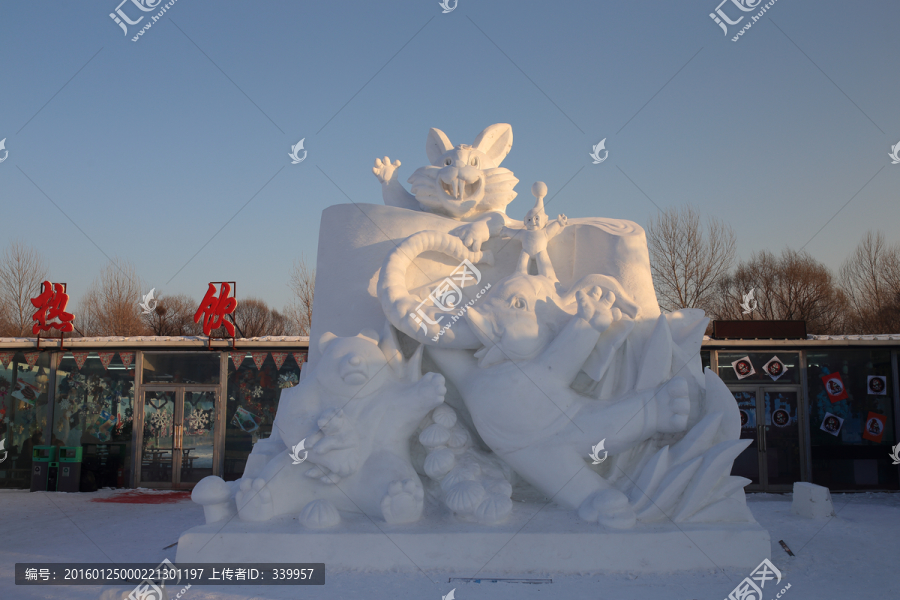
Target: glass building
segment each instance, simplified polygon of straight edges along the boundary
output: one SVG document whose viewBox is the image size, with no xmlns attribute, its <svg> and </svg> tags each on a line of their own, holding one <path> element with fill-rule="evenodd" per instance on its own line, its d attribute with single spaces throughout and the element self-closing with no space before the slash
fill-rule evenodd
<svg viewBox="0 0 900 600">
<path fill-rule="evenodd" d="M 210 349 L 206 338 L 67 338 L 64 351 L 58 351 L 58 340 L 43 340 L 40 352 L 33 340 L 0 338 L 0 435 L 7 456 L 0 464 L 0 487 L 30 488 L 34 447 L 82 448 L 81 489 L 87 491 L 103 487 L 144 487 L 189 489 L 206 475 L 217 475 L 228 481 L 240 478 L 254 442 L 270 436 L 281 392 L 298 382 L 308 348 L 308 337 L 271 337 L 237 340 L 237 351 L 225 340 L 213 340 Z M 703 365 L 716 371 L 733 394 L 741 415 L 741 436 L 753 442 L 735 462 L 733 474 L 750 478 L 749 491 L 790 491 L 795 481 L 809 481 L 839 491 L 900 489 L 900 466 L 893 465 L 889 455 L 898 438 L 900 335 L 877 336 L 812 336 L 795 340 L 704 339 L 701 354 Z"/>
<path fill-rule="evenodd" d="M 254 442 L 270 435 L 281 392 L 297 383 L 307 354 L 308 337 L 270 337 L 238 340 L 236 350 L 223 340 L 213 340 L 209 349 L 207 338 L 67 338 L 64 351 L 58 351 L 58 340 L 42 340 L 42 348 L 37 351 L 34 340 L 0 338 L 0 440 L 4 440 L 5 460 L 0 461 L 0 488 L 30 488 L 34 447 L 81 448 L 81 491 L 91 491 L 100 487 L 143 487 L 189 489 L 206 475 L 217 475 L 228 481 L 240 478 Z"/>
</svg>

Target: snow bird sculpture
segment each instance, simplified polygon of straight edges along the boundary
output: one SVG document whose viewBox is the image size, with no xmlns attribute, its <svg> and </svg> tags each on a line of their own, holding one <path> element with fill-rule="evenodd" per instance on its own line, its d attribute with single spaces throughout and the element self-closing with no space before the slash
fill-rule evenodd
<svg viewBox="0 0 900 600">
<path fill-rule="evenodd" d="M 589 154 L 593 160 L 593 164 L 599 164 L 606 160 L 608 156 L 608 150 L 605 149 L 605 145 L 606 137 L 597 144 L 593 146 L 593 152 Z M 600 150 L 606 152 L 602 158 L 599 155 Z"/>
</svg>

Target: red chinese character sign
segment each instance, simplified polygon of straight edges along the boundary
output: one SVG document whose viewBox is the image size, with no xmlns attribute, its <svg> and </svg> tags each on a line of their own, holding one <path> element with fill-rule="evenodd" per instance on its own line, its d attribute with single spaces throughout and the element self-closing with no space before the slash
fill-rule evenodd
<svg viewBox="0 0 900 600">
<path fill-rule="evenodd" d="M 236 299 L 229 296 L 231 292 L 231 287 L 228 282 L 221 282 L 220 295 L 216 296 L 216 288 L 214 283 L 210 283 L 207 291 L 194 317 L 194 322 L 199 322 L 203 318 L 203 334 L 209 336 L 213 330 L 223 326 L 232 338 L 235 334 L 235 328 L 233 324 L 225 319 L 225 315 L 233 313 L 237 305 Z"/>
<path fill-rule="evenodd" d="M 69 298 L 65 291 L 65 285 L 60 283 L 53 284 L 48 281 L 43 281 L 41 289 L 41 295 L 31 299 L 31 303 L 38 309 L 33 315 L 34 324 L 32 330 L 34 335 L 44 331 L 48 331 L 52 328 L 64 332 L 71 332 L 74 328 L 72 321 L 75 316 L 64 311 Z"/>
</svg>

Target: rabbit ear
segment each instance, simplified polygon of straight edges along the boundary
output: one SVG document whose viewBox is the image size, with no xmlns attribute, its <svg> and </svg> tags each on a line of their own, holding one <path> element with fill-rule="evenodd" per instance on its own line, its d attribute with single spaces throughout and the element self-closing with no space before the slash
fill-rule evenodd
<svg viewBox="0 0 900 600">
<path fill-rule="evenodd" d="M 426 141 L 426 154 L 431 164 L 435 166 L 439 166 L 439 161 L 443 154 L 452 149 L 453 146 L 446 134 L 437 128 L 431 128 Z"/>
<path fill-rule="evenodd" d="M 500 123 L 489 126 L 477 136 L 473 145 L 477 149 L 485 154 L 494 162 L 494 166 L 498 167 L 511 150 L 513 139 L 511 124 Z"/>
</svg>

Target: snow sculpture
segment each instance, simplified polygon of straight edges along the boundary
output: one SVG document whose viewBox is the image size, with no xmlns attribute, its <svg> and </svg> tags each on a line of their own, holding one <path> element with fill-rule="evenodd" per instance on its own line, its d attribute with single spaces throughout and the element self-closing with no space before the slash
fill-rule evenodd
<svg viewBox="0 0 900 600">
<path fill-rule="evenodd" d="M 516 272 L 527 274 L 531 258 L 535 258 L 538 274 L 547 277 L 555 282 L 558 280 L 547 252 L 547 247 L 550 240 L 561 232 L 567 223 L 566 215 L 560 215 L 553 223 L 548 225 L 548 219 L 544 209 L 543 200 L 547 192 L 547 185 L 542 182 L 537 182 L 532 187 L 532 191 L 537 199 L 535 206 L 527 212 L 524 220 L 525 230 L 506 227 L 500 230 L 501 235 L 507 237 L 518 237 L 522 244 L 522 252 Z"/>
<path fill-rule="evenodd" d="M 471 145 L 452 145 L 445 133 L 432 128 L 425 143 L 429 165 L 413 172 L 411 194 L 397 181 L 398 160 L 376 159 L 373 172 L 381 183 L 385 206 L 330 207 L 322 214 L 319 259 L 310 361 L 298 385 L 283 392 L 272 438 L 257 443 L 232 498 L 224 499 L 230 488 L 212 482 L 198 498 L 210 520 L 237 512 L 242 521 L 264 521 L 278 515 L 297 515 L 306 528 L 326 528 L 341 523 L 341 512 L 360 512 L 394 525 L 419 521 L 426 503 L 487 528 L 510 518 L 515 493 L 537 493 L 602 528 L 627 531 L 640 522 L 753 523 L 742 492 L 749 480 L 729 475 L 733 460 L 751 442 L 739 439 L 740 419 L 733 397 L 715 373 L 701 370 L 699 352 L 707 320 L 701 311 L 689 309 L 661 315 L 654 294 L 644 232 L 634 223 L 607 219 L 558 219 L 548 225 L 542 202 L 548 187 L 539 181 L 531 189 L 538 200 L 522 223 L 504 214 L 519 179 L 500 165 L 512 147 L 512 128 L 500 123 L 484 129 Z M 291 465 L 290 450 L 303 441 L 310 454 L 303 464 Z M 609 458 L 593 465 L 589 453 L 602 442 Z M 432 372 L 421 376 L 423 361 Z"/>
<path fill-rule="evenodd" d="M 383 336 L 369 330 L 351 338 L 325 334 L 319 342 L 322 358 L 300 383 L 282 394 L 271 438 L 261 442 L 260 453 L 267 455 L 263 465 L 249 465 L 234 495 L 239 518 L 245 521 L 265 521 L 280 514 L 299 514 L 304 525 L 314 528 L 332 527 L 340 522 L 339 511 L 362 512 L 393 524 L 418 521 L 423 508 L 424 489 L 410 461 L 409 440 L 420 422 L 443 398 L 445 391 L 443 376 L 433 373 L 420 376 L 421 349 L 407 362 L 399 352 L 393 332 L 388 325 Z M 309 449 L 305 462 L 295 465 L 289 451 L 303 440 Z M 205 514 L 223 515 L 229 511 L 220 508 Z"/>
</svg>

